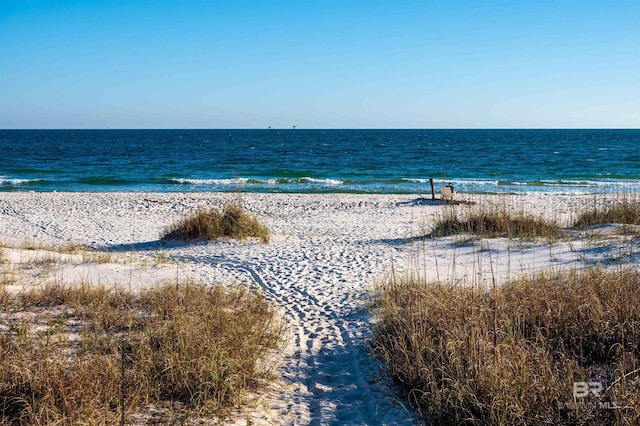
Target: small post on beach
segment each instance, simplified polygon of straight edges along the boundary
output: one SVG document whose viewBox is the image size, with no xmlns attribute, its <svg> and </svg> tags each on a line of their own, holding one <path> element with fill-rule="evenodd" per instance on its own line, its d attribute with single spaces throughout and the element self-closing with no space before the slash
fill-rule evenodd
<svg viewBox="0 0 640 426">
<path fill-rule="evenodd" d="M 435 200 L 435 196 L 434 183 L 433 178 L 431 178 L 429 179 L 431 188 L 432 200 Z"/>
</svg>

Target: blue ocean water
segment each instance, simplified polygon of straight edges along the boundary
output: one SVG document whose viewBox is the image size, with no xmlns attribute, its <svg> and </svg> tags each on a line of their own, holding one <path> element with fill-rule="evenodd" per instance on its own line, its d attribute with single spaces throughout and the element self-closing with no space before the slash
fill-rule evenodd
<svg viewBox="0 0 640 426">
<path fill-rule="evenodd" d="M 543 192 L 563 193 L 640 192 L 640 130 L 288 130 L 0 130 L 0 191 L 139 191 L 162 192 L 185 191 L 309 192 L 410 193 L 423 194 L 429 192 L 429 178 L 433 178 L 437 185 L 451 181 L 459 191 L 482 193 L 510 193 Z"/>
</svg>

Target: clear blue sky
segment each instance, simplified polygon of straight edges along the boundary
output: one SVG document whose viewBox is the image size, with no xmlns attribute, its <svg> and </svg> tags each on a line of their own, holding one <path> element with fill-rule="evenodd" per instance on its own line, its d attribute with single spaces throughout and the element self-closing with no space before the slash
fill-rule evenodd
<svg viewBox="0 0 640 426">
<path fill-rule="evenodd" d="M 437 1 L 313 0 L 277 1 L 121 0 L 0 0 L 0 128 L 292 128 L 435 128 L 557 128 L 640 127 L 640 0 Z"/>
</svg>

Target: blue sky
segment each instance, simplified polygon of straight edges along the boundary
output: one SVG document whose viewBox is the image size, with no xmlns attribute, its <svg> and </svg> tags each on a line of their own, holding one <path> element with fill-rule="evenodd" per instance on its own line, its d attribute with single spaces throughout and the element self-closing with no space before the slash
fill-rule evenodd
<svg viewBox="0 0 640 426">
<path fill-rule="evenodd" d="M 576 1 L 363 1 L 294 1 L 0 0 L 0 128 L 292 128 L 450 128 L 561 128 L 640 127 L 640 0 Z"/>
</svg>

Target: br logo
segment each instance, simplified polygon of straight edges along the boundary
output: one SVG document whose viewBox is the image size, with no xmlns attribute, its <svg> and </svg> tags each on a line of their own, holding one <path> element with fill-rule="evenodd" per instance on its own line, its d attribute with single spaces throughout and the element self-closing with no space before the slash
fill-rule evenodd
<svg viewBox="0 0 640 426">
<path fill-rule="evenodd" d="M 574 398 L 583 398 L 588 397 L 591 393 L 595 398 L 600 398 L 600 394 L 603 389 L 603 384 L 600 382 L 573 382 L 573 394 Z"/>
</svg>

